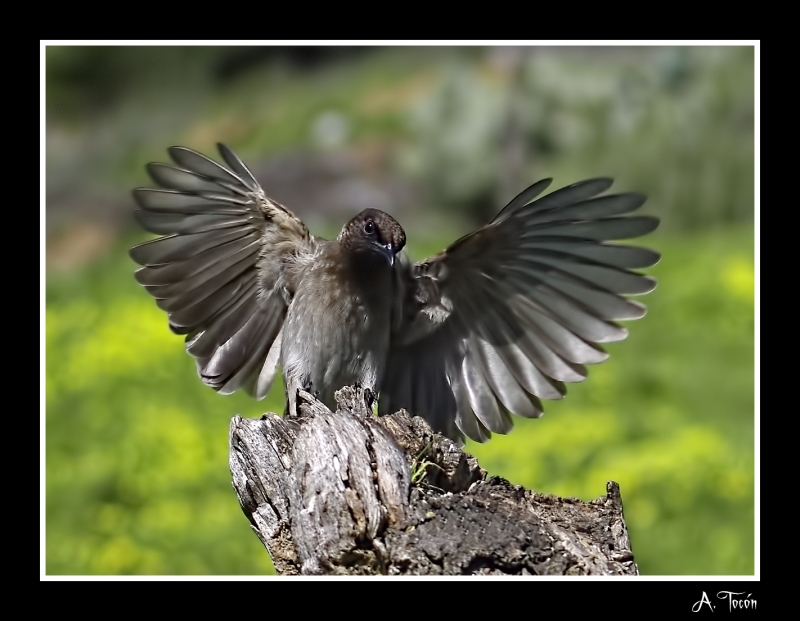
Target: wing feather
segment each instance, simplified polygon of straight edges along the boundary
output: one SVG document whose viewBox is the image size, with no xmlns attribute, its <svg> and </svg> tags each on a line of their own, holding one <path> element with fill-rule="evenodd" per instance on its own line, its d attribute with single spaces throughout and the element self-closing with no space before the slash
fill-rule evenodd
<svg viewBox="0 0 800 621">
<path fill-rule="evenodd" d="M 146 230 L 163 236 L 134 247 L 129 254 L 141 267 L 134 276 L 155 299 L 158 306 L 167 312 L 171 331 L 186 335 L 186 349 L 197 361 L 198 372 L 203 382 L 224 394 L 243 389 L 263 399 L 274 379 L 280 351 L 281 332 L 287 304 L 275 288 L 284 259 L 290 254 L 309 250 L 317 243 L 300 220 L 284 207 L 268 198 L 247 166 L 227 146 L 219 144 L 219 151 L 228 168 L 203 155 L 185 147 L 171 147 L 168 152 L 176 165 L 151 163 L 146 168 L 158 188 L 139 188 L 133 191 L 139 209 L 135 216 Z"/>
<path fill-rule="evenodd" d="M 494 433 L 507 433 L 512 427 L 511 413 L 534 418 L 542 414 L 541 399 L 560 399 L 566 392 L 564 382 L 579 382 L 587 376 L 586 364 L 600 363 L 608 357 L 599 344 L 625 339 L 628 331 L 614 322 L 643 317 L 645 306 L 624 296 L 645 294 L 655 289 L 655 280 L 632 270 L 655 265 L 660 255 L 652 250 L 608 242 L 641 236 L 657 228 L 658 219 L 648 216 L 629 216 L 646 202 L 643 194 L 629 193 L 597 196 L 611 187 L 612 179 L 600 178 L 580 182 L 535 199 L 549 185 L 549 179 L 536 183 L 513 199 L 490 224 L 458 240 L 442 253 L 408 268 L 402 320 L 394 333 L 380 400 L 381 413 L 403 407 L 428 419 L 436 429 L 454 436 L 461 434 L 482 442 Z"/>
</svg>

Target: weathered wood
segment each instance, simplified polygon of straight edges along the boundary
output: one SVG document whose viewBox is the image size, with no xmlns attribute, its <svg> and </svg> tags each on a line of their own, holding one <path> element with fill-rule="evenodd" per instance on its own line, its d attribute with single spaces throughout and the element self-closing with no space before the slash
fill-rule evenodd
<svg viewBox="0 0 800 621">
<path fill-rule="evenodd" d="M 425 421 L 404 411 L 377 418 L 368 410 L 362 389 L 347 387 L 337 393 L 338 408 L 335 414 L 307 393 L 300 392 L 299 416 L 284 418 L 268 413 L 260 419 L 232 418 L 230 429 L 230 464 L 234 487 L 245 515 L 269 552 L 278 574 L 511 574 L 516 575 L 557 574 L 632 575 L 639 574 L 631 552 L 618 485 L 608 481 L 605 496 L 589 502 L 533 492 L 498 477 L 487 477 L 475 458 L 463 453 L 455 443 L 431 430 Z"/>
</svg>

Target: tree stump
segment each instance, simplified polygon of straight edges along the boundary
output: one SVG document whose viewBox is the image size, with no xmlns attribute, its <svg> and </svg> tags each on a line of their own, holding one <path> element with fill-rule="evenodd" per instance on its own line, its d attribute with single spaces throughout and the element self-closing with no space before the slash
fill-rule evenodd
<svg viewBox="0 0 800 621">
<path fill-rule="evenodd" d="M 230 468 L 241 507 L 267 549 L 279 574 L 397 575 L 468 574 L 545 575 L 638 575 L 623 516 L 619 485 L 608 481 L 605 496 L 589 502 L 537 493 L 497 477 L 488 477 L 475 458 L 466 454 L 451 440 L 433 432 L 426 422 L 403 411 L 376 418 L 367 407 L 362 389 L 348 386 L 337 393 L 338 410 L 334 413 L 308 393 L 299 392 L 299 415 L 285 418 L 267 413 L 260 419 L 233 418 L 230 427 Z"/>
</svg>

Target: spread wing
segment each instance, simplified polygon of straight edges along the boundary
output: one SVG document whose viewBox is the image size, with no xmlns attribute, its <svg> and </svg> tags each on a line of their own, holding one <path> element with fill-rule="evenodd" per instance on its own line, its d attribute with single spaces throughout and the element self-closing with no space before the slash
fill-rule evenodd
<svg viewBox="0 0 800 621">
<path fill-rule="evenodd" d="M 157 305 L 168 313 L 169 325 L 173 332 L 186 335 L 186 351 L 196 358 L 198 371 L 202 381 L 225 395 L 242 387 L 258 399 L 265 397 L 273 381 L 280 351 L 281 331 L 287 307 L 281 287 L 276 287 L 285 258 L 317 244 L 303 223 L 287 209 L 267 197 L 248 168 L 227 146 L 220 144 L 218 148 L 229 169 L 202 155 L 185 147 L 171 147 L 168 152 L 177 166 L 156 163 L 148 164 L 148 172 L 159 188 L 140 188 L 133 191 L 140 209 L 136 213 L 138 221 L 149 231 L 163 236 L 132 248 L 129 255 L 142 267 L 135 272 L 136 279 L 156 300 Z"/>
<path fill-rule="evenodd" d="M 631 270 L 655 265 L 660 254 L 647 249 L 607 242 L 641 236 L 657 228 L 658 219 L 645 216 L 623 216 L 641 207 L 646 197 L 632 193 L 598 196 L 612 185 L 612 179 L 598 178 L 577 183 L 534 200 L 551 182 L 541 180 L 517 196 L 489 224 L 454 243 L 442 253 L 408 268 L 403 319 L 395 333 L 380 396 L 380 413 L 392 412 L 402 407 L 427 419 L 435 429 L 453 437 L 463 434 L 477 441 L 486 441 L 492 432 L 507 433 L 513 425 L 510 413 L 535 418 L 542 414 L 541 399 L 559 399 L 566 393 L 564 383 L 581 381 L 587 375 L 586 364 L 601 362 L 608 357 L 599 344 L 623 340 L 628 332 L 615 321 L 641 318 L 646 307 L 623 296 L 644 294 L 655 288 L 655 280 Z"/>
</svg>

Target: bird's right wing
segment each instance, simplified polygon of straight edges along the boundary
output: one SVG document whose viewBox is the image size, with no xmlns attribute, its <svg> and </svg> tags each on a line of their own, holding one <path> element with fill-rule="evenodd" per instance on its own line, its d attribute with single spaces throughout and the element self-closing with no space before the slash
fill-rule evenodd
<svg viewBox="0 0 800 621">
<path fill-rule="evenodd" d="M 260 400 L 266 395 L 274 379 L 281 346 L 281 331 L 287 308 L 286 292 L 276 285 L 281 279 L 282 267 L 287 258 L 313 248 L 316 242 L 302 222 L 286 208 L 268 198 L 248 168 L 226 145 L 218 144 L 219 150 L 229 169 L 201 154 L 183 147 L 171 147 L 168 152 L 177 166 L 154 163 L 148 165 L 148 172 L 159 188 L 139 188 L 133 191 L 139 207 L 135 216 L 146 230 L 163 236 L 135 247 L 130 252 L 131 258 L 142 266 L 135 274 L 137 280 L 156 300 L 157 305 L 168 313 L 169 325 L 173 332 L 186 335 L 186 349 L 196 360 L 199 374 L 204 383 L 225 395 L 242 388 Z"/>
<path fill-rule="evenodd" d="M 511 413 L 534 418 L 542 413 L 541 399 L 559 399 L 565 392 L 564 382 L 581 381 L 587 374 L 584 364 L 597 363 L 608 357 L 599 344 L 624 339 L 628 332 L 615 322 L 644 316 L 644 306 L 623 296 L 647 293 L 655 287 L 655 280 L 631 270 L 653 265 L 660 256 L 649 249 L 615 244 L 608 241 L 637 237 L 655 229 L 659 220 L 646 216 L 620 217 L 641 207 L 646 197 L 633 193 L 597 196 L 611 186 L 611 179 L 594 179 L 577 183 L 534 200 L 549 184 L 549 179 L 533 185 L 508 204 L 490 223 L 461 239 L 436 256 L 405 269 L 404 310 L 395 330 L 380 393 L 379 411 L 384 414 L 402 408 L 427 419 L 435 429 L 453 437 L 462 434 L 483 442 L 492 432 L 507 433 L 512 427 Z"/>
</svg>

